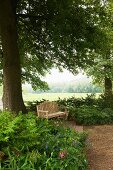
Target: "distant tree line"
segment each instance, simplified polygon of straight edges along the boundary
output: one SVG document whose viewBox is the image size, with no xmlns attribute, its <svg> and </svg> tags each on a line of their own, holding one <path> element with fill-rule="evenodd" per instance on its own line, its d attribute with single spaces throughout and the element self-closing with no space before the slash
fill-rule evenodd
<svg viewBox="0 0 113 170">
<path fill-rule="evenodd" d="M 52 93 L 100 93 L 104 90 L 102 88 L 92 84 L 93 83 L 87 82 L 88 83 L 84 82 L 86 83 L 77 83 L 77 85 L 72 83 L 72 84 L 67 83 L 67 84 L 65 83 L 61 84 L 57 84 L 51 85 L 49 90 L 45 91 L 39 91 L 41 90 L 33 91 L 31 92 L 34 93 L 40 93 L 44 92 L 47 93 L 45 92 L 49 93 L 47 92 Z"/>
</svg>

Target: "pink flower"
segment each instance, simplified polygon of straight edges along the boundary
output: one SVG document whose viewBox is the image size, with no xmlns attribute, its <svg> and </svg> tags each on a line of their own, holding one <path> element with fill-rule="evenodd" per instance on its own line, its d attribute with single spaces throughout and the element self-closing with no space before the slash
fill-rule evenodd
<svg viewBox="0 0 113 170">
<path fill-rule="evenodd" d="M 61 151 L 59 154 L 59 156 L 61 159 L 66 157 L 67 153 L 66 151 Z"/>
</svg>

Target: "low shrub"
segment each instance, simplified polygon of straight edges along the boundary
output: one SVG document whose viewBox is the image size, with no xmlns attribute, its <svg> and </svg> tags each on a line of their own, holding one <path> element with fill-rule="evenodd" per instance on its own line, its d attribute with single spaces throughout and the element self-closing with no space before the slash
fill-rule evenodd
<svg viewBox="0 0 113 170">
<path fill-rule="evenodd" d="M 111 108 L 113 111 L 113 94 L 108 96 L 108 95 L 101 94 L 97 100 L 97 106 L 102 109 L 107 108 Z"/>
<path fill-rule="evenodd" d="M 0 113 L 0 146 L 2 153 L 5 153 L 5 158 L 0 160 L 0 169 L 3 170 L 9 169 L 18 170 L 16 169 L 23 170 L 65 170 L 75 170 L 73 169 L 80 170 L 87 170 L 87 164 L 86 157 L 84 153 L 84 150 L 86 134 L 82 133 L 78 133 L 74 131 L 69 129 L 65 129 L 60 125 L 59 121 L 54 123 L 54 121 L 50 120 L 46 120 L 37 118 L 36 116 L 31 113 L 24 115 L 20 113 L 17 117 L 9 113 Z"/>
<path fill-rule="evenodd" d="M 47 100 L 43 99 L 39 101 L 38 100 L 34 101 L 27 101 L 26 104 L 27 110 L 30 112 L 36 112 L 36 106 L 45 101 Z"/>
<path fill-rule="evenodd" d="M 93 94 L 90 95 L 86 95 L 88 96 L 85 98 L 77 99 L 73 97 L 69 99 L 59 100 L 57 101 L 62 104 L 64 104 L 67 108 L 69 113 L 68 120 L 73 119 L 75 120 L 77 124 L 91 125 L 106 124 L 112 124 L 113 122 L 113 96 L 109 97 L 101 94 L 99 98 L 95 98 L 95 95 Z"/>
<path fill-rule="evenodd" d="M 87 95 L 86 98 L 77 98 L 73 97 L 66 99 L 60 99 L 57 101 L 59 105 L 64 106 L 66 107 L 69 113 L 68 118 L 69 120 L 73 120 L 74 119 L 79 124 L 89 125 L 106 124 L 112 124 L 113 122 L 113 95 L 109 96 L 109 97 L 105 95 L 100 95 L 99 98 L 96 98 L 94 94 L 90 94 L 92 95 Z M 35 106 L 34 104 L 35 108 L 36 108 L 36 103 Z M 41 102 L 43 102 L 42 100 Z"/>
<path fill-rule="evenodd" d="M 97 100 L 95 96 L 95 94 L 90 94 L 92 95 L 87 95 L 86 98 L 77 98 L 73 97 L 66 99 L 61 99 L 59 98 L 58 102 L 57 100 L 58 103 L 63 105 L 67 107 L 67 108 L 74 107 L 78 108 L 84 105 L 91 106 L 93 106 L 97 104 Z"/>
<path fill-rule="evenodd" d="M 92 125 L 106 124 L 110 124 L 113 123 L 113 110 L 109 109 L 107 109 L 99 110 L 98 108 L 94 107 L 83 106 L 79 108 L 76 111 L 75 115 L 75 119 L 77 123 L 77 124 Z"/>
</svg>

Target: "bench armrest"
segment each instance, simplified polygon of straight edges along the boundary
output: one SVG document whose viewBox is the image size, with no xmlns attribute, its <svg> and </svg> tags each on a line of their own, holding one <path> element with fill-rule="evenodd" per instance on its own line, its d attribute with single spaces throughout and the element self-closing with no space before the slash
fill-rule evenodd
<svg viewBox="0 0 113 170">
<path fill-rule="evenodd" d="M 42 116 L 46 117 L 44 116 L 48 117 L 48 111 L 43 110 L 39 110 L 37 105 L 37 111 L 38 117 L 44 117 Z"/>
<path fill-rule="evenodd" d="M 61 106 L 61 111 L 63 109 L 66 115 L 66 120 L 68 117 L 68 115 L 69 113 L 66 107 L 65 106 Z"/>
</svg>

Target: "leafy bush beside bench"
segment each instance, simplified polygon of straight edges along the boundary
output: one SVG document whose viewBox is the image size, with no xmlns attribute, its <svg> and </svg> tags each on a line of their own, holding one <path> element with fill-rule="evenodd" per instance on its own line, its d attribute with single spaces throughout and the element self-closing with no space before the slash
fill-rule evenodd
<svg viewBox="0 0 113 170">
<path fill-rule="evenodd" d="M 74 118 L 78 124 L 87 125 L 97 125 L 108 124 L 112 124 L 113 122 L 113 110 L 109 108 L 108 108 L 101 110 L 97 109 L 99 108 L 93 107 L 92 107 L 85 106 L 81 107 L 77 109 L 76 109 L 75 113 L 75 117 Z"/>
<path fill-rule="evenodd" d="M 65 129 L 59 125 L 59 121 L 54 122 L 52 121 L 40 119 L 36 116 L 31 113 L 25 115 L 19 114 L 19 116 L 15 116 L 9 113 L 0 113 L 0 151 L 5 154 L 0 160 L 0 169 L 3 170 L 9 169 L 18 170 L 16 169 L 25 170 L 80 170 L 87 170 L 87 162 L 84 150 L 86 134 L 82 133 L 78 134 L 78 133 L 69 129 Z"/>
<path fill-rule="evenodd" d="M 72 119 L 76 121 L 77 124 L 87 125 L 91 125 L 108 124 L 113 124 L 113 97 L 112 95 L 109 99 L 107 96 L 101 95 L 97 99 L 94 94 L 90 94 L 92 95 L 87 95 L 87 97 L 85 98 L 77 98 L 73 97 L 68 99 L 62 99 L 64 100 L 59 99 L 58 102 L 60 104 L 62 104 L 66 106 L 69 112 L 69 114 L 68 119 Z"/>
</svg>

